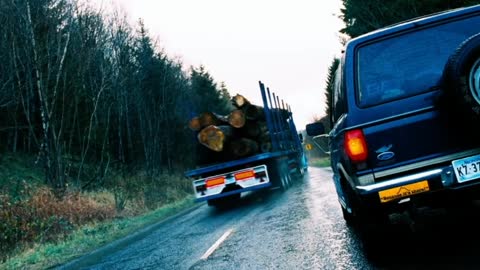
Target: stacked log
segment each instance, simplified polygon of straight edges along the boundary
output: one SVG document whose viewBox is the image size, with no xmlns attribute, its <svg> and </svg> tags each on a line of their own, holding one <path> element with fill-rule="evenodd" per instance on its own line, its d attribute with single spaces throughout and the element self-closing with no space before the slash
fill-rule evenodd
<svg viewBox="0 0 480 270">
<path fill-rule="evenodd" d="M 263 152 L 268 152 L 272 150 L 272 144 L 268 128 L 266 122 L 264 108 L 253 104 L 240 94 L 236 94 L 231 100 L 234 109 L 227 115 L 221 115 L 211 112 L 204 112 L 197 116 L 192 118 L 188 124 L 189 128 L 197 133 L 197 139 L 202 149 L 197 150 L 198 161 L 198 165 L 204 165 L 210 163 L 229 161 L 257 154 Z"/>
</svg>

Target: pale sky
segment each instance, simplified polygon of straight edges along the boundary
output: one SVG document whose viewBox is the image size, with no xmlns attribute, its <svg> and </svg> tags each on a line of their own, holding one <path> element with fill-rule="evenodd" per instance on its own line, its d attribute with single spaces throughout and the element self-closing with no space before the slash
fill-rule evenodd
<svg viewBox="0 0 480 270">
<path fill-rule="evenodd" d="M 328 67 L 334 56 L 339 55 L 341 48 L 337 32 L 342 28 L 342 22 L 337 17 L 340 12 L 341 0 L 246 0 L 238 1 L 220 0 L 112 0 L 121 6 L 133 22 L 142 18 L 151 35 L 157 39 L 161 47 L 172 57 L 180 57 L 186 67 L 204 65 L 217 83 L 224 81 L 231 95 L 242 94 L 254 103 L 261 105 L 261 99 L 258 83 L 259 79 L 291 106 L 297 129 L 302 129 L 315 115 L 320 116 L 324 115 L 325 107 L 324 90 Z"/>
</svg>

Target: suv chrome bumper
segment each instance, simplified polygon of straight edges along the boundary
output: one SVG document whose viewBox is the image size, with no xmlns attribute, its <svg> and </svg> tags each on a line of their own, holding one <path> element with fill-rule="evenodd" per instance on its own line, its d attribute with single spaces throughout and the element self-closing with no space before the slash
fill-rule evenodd
<svg viewBox="0 0 480 270">
<path fill-rule="evenodd" d="M 458 188 L 462 188 L 462 186 L 467 186 L 478 183 L 478 181 L 473 181 L 468 185 L 460 184 L 456 179 L 455 174 L 451 165 L 441 168 L 433 169 L 422 172 L 400 177 L 369 185 L 360 185 L 356 186 L 357 191 L 362 195 L 366 195 L 376 193 L 380 191 L 385 190 L 418 182 L 427 180 L 430 184 L 437 183 L 436 187 L 441 187 L 440 189 L 451 188 L 455 189 Z"/>
<path fill-rule="evenodd" d="M 356 186 L 356 188 L 360 194 L 368 194 L 391 188 L 413 183 L 420 181 L 426 180 L 430 180 L 441 177 L 443 185 L 447 184 L 448 176 L 450 177 L 449 183 L 453 183 L 453 172 L 451 166 L 449 166 L 450 168 L 428 170 L 428 171 L 423 172 L 396 178 L 382 182 L 369 185 L 360 186 Z M 445 176 L 445 182 L 443 179 Z"/>
<path fill-rule="evenodd" d="M 455 160 L 471 156 L 480 154 L 480 148 L 470 150 L 428 160 L 413 164 L 392 169 L 375 173 L 375 178 L 380 177 L 394 177 L 390 179 L 375 183 L 362 184 L 362 182 L 355 186 L 359 194 L 364 195 L 378 192 L 384 190 L 427 180 L 431 183 L 436 183 L 438 187 L 446 188 L 451 187 L 462 186 L 456 179 L 455 173 L 451 164 L 453 160 Z M 430 165 L 430 169 L 423 171 L 395 177 L 394 175 L 403 172 L 407 172 L 411 170 L 417 170 Z"/>
</svg>

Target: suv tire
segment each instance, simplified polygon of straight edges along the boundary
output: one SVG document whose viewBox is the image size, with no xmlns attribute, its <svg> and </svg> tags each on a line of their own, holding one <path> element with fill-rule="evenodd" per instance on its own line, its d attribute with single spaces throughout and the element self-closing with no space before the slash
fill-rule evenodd
<svg viewBox="0 0 480 270">
<path fill-rule="evenodd" d="M 356 222 L 355 216 L 351 213 L 350 213 L 342 206 L 341 208 L 343 217 L 348 227 L 349 226 L 354 226 Z"/>
<path fill-rule="evenodd" d="M 446 88 L 448 98 L 455 100 L 454 106 L 459 105 L 459 108 L 465 108 L 475 119 L 480 120 L 480 34 L 476 34 L 463 42 L 450 57 L 446 65 L 444 72 L 444 81 Z"/>
<path fill-rule="evenodd" d="M 351 210 L 351 213 L 346 209 L 342 206 L 341 206 L 343 218 L 348 226 L 355 226 L 361 223 L 362 215 L 361 211 L 360 210 L 360 204 L 359 200 L 348 183 L 346 179 L 342 178 L 340 181 L 342 190 L 348 206 Z"/>
</svg>

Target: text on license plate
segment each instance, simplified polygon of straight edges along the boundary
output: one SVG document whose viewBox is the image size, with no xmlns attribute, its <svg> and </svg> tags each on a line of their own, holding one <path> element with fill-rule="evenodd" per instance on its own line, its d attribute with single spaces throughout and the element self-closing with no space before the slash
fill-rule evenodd
<svg viewBox="0 0 480 270">
<path fill-rule="evenodd" d="M 426 192 L 430 190 L 429 187 L 428 181 L 425 181 L 427 180 L 415 183 L 397 187 L 377 192 L 379 193 L 379 195 L 381 203 L 384 203 L 397 199 L 414 195 L 420 193 Z"/>
<path fill-rule="evenodd" d="M 478 155 L 454 161 L 453 160 L 452 164 L 455 174 L 459 183 L 460 183 L 480 178 L 480 155 Z"/>
</svg>

